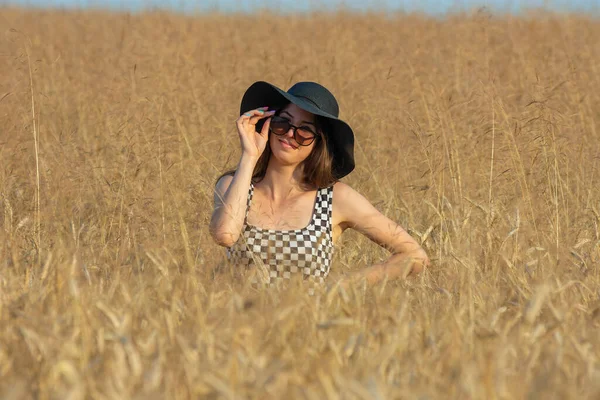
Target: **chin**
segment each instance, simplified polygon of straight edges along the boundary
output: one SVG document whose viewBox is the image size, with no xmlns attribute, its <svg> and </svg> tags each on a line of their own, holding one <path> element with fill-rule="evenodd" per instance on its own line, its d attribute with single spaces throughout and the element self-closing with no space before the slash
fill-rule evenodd
<svg viewBox="0 0 600 400">
<path fill-rule="evenodd" d="M 288 151 L 274 145 L 271 149 L 272 156 L 273 156 L 281 163 L 285 165 L 290 165 L 297 164 L 301 163 L 304 159 L 297 154 L 298 150 L 294 150 L 293 152 Z M 273 147 L 278 147 L 274 149 Z"/>
<path fill-rule="evenodd" d="M 277 151 L 272 151 L 272 155 L 281 163 L 287 165 L 296 164 L 301 162 L 303 160 L 301 160 L 296 157 L 292 156 L 288 153 L 275 150 Z"/>
</svg>

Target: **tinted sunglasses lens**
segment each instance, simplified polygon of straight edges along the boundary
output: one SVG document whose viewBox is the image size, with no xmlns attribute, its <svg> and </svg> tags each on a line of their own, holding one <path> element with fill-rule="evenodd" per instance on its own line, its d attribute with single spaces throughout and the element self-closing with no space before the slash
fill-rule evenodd
<svg viewBox="0 0 600 400">
<path fill-rule="evenodd" d="M 296 130 L 295 140 L 301 145 L 309 145 L 315 140 L 316 136 L 312 131 L 306 130 L 300 128 Z"/>
<path fill-rule="evenodd" d="M 270 128 L 272 132 L 278 135 L 282 135 L 286 133 L 289 129 L 290 125 L 288 121 L 284 119 L 276 117 L 273 117 L 270 124 Z"/>
</svg>

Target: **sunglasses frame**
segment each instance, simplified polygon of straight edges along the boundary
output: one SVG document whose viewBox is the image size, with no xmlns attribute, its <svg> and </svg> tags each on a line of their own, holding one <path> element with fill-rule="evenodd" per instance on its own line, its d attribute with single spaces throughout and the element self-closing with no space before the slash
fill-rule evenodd
<svg viewBox="0 0 600 400">
<path fill-rule="evenodd" d="M 279 136 L 283 136 L 288 132 L 291 127 L 293 131 L 293 137 L 296 142 L 298 145 L 303 146 L 310 146 L 315 141 L 317 137 L 321 136 L 315 132 L 311 130 L 310 131 L 314 135 L 310 143 L 306 144 L 301 144 L 298 139 L 298 137 L 297 130 L 301 128 L 306 127 L 305 125 L 300 127 L 294 125 L 287 119 L 278 115 L 276 115 L 272 118 L 278 118 L 287 121 L 287 122 L 289 126 L 287 130 L 283 133 L 279 134 L 273 131 L 272 127 L 270 125 L 269 129 L 273 134 Z M 272 124 L 272 119 L 271 122 Z"/>
</svg>

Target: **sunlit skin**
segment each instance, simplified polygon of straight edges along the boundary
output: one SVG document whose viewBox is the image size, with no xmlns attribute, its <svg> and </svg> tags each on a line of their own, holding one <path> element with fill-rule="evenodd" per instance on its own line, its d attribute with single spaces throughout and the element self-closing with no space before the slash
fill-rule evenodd
<svg viewBox="0 0 600 400">
<path fill-rule="evenodd" d="M 310 220 L 317 190 L 303 190 L 300 184 L 303 171 L 303 163 L 316 145 L 316 140 L 308 146 L 300 146 L 294 138 L 293 129 L 280 136 L 269 132 L 269 124 L 274 111 L 261 108 L 242 115 L 237 122 L 242 148 L 242 157 L 235 177 L 225 176 L 218 182 L 215 195 L 215 209 L 211 223 L 211 232 L 218 243 L 225 246 L 230 246 L 237 241 L 241 231 L 247 190 L 242 183 L 242 178 L 236 182 L 237 176 L 242 176 L 249 181 L 254 165 L 267 144 L 272 152 L 265 176 L 260 182 L 256 183 L 252 203 L 247 220 L 248 224 L 265 229 L 288 230 L 305 228 Z M 376 283 L 386 278 L 395 279 L 418 273 L 430 263 L 424 250 L 404 229 L 381 213 L 365 198 L 344 182 L 334 183 L 332 219 L 334 244 L 346 229 L 351 228 L 360 232 L 376 243 L 390 250 L 391 256 L 383 262 L 366 267 L 344 278 L 340 283 L 345 286 L 354 281 L 365 279 L 370 283 Z M 292 103 L 280 111 L 279 115 L 289 120 L 292 125 L 315 128 L 315 116 Z M 255 132 L 255 124 L 263 118 L 267 119 L 260 133 Z M 231 206 L 229 219 L 225 218 L 222 210 Z M 239 196 L 235 202 L 230 200 L 235 196 Z M 231 193 L 230 186 L 237 194 Z"/>
</svg>

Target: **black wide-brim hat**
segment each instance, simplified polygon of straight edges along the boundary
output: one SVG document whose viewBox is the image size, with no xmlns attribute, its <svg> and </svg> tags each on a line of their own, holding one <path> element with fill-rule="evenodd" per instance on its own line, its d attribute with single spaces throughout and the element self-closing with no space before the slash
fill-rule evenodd
<svg viewBox="0 0 600 400">
<path fill-rule="evenodd" d="M 326 137 L 328 149 L 332 157 L 332 173 L 335 178 L 339 179 L 349 174 L 355 168 L 354 155 L 354 133 L 348 124 L 338 118 L 339 108 L 337 101 L 331 92 L 320 84 L 313 82 L 300 82 L 295 84 L 286 92 L 269 83 L 262 81 L 257 81 L 246 90 L 241 102 L 240 115 L 263 106 L 267 106 L 271 109 L 282 107 L 291 102 L 306 111 L 327 119 L 327 127 L 324 133 Z"/>
</svg>

